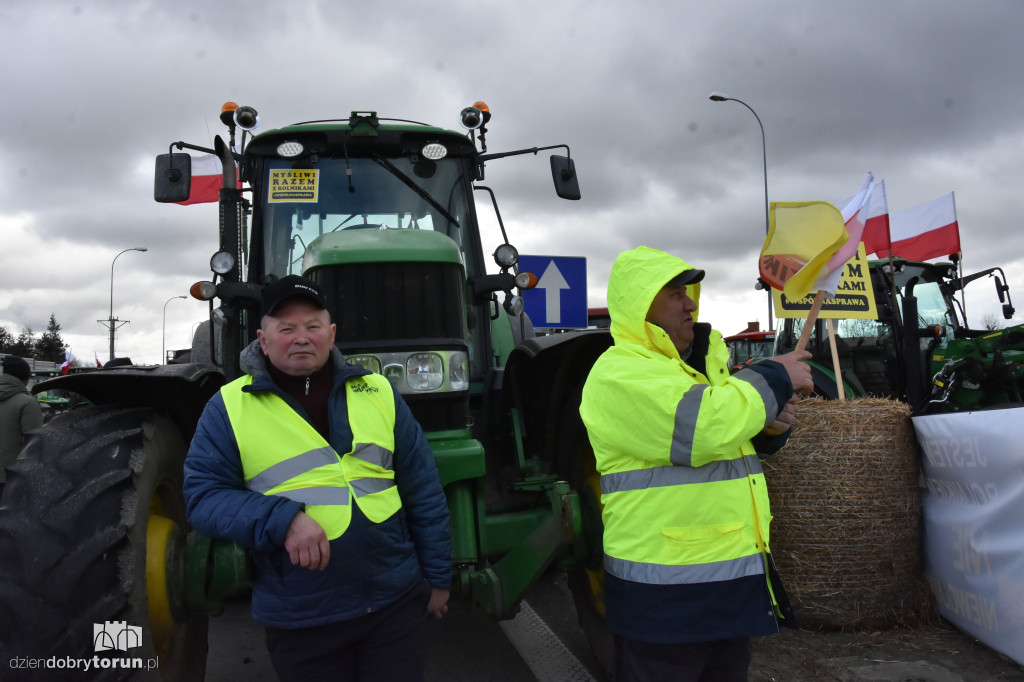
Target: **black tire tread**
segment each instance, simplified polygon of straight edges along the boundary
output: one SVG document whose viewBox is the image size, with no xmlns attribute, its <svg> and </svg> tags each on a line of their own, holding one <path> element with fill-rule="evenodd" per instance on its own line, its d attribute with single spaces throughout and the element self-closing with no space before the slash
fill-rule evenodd
<svg viewBox="0 0 1024 682">
<path fill-rule="evenodd" d="M 145 583 L 145 515 L 138 515 L 139 488 L 163 472 L 141 472 L 151 460 L 150 468 L 168 468 L 167 461 L 184 457 L 184 443 L 171 423 L 158 417 L 151 408 L 89 406 L 58 415 L 43 428 L 30 435 L 18 459 L 9 466 L 0 509 L 0 610 L 12 616 L 0 620 L 0 658 L 4 663 L 3 679 L 53 679 L 53 670 L 9 670 L 7 663 L 14 656 L 35 658 L 62 657 L 86 658 L 94 656 L 93 624 L 116 620 L 143 626 L 144 647 L 128 655 L 153 657 L 148 631 Z M 100 680 L 134 679 L 130 671 L 107 669 L 85 677 Z M 201 622 L 203 650 L 183 653 L 185 658 L 199 658 L 201 672 L 205 665 L 205 619 Z M 160 677 L 166 677 L 175 667 L 175 661 L 160 661 Z"/>
</svg>

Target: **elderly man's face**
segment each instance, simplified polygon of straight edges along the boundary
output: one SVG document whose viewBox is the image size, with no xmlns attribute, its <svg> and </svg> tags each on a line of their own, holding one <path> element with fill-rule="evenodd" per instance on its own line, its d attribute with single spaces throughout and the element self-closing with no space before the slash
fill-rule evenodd
<svg viewBox="0 0 1024 682">
<path fill-rule="evenodd" d="M 330 323 L 330 318 L 327 311 L 302 298 L 295 298 L 281 303 L 272 315 L 265 316 L 262 321 L 262 328 L 256 331 L 262 349 L 273 366 L 291 376 L 306 377 L 323 367 L 327 362 L 335 340 L 336 326 Z"/>
<path fill-rule="evenodd" d="M 676 348 L 681 354 L 689 347 L 694 338 L 692 313 L 697 310 L 697 304 L 687 296 L 685 286 L 677 286 L 665 285 L 655 297 L 646 316 L 646 320 L 660 327 L 666 332 Z"/>
</svg>

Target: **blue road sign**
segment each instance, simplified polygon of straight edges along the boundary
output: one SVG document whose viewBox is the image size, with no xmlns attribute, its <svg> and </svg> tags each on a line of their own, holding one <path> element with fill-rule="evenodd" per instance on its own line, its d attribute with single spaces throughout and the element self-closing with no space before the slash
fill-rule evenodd
<svg viewBox="0 0 1024 682">
<path fill-rule="evenodd" d="M 564 257 L 519 255 L 519 271 L 531 272 L 539 278 L 538 286 L 523 292 L 525 311 L 529 316 L 535 328 L 587 328 L 586 257 Z"/>
</svg>

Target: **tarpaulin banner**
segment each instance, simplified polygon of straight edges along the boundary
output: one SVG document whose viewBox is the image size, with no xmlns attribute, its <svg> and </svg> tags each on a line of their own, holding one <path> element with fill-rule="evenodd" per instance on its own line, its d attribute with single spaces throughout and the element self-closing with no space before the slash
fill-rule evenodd
<svg viewBox="0 0 1024 682">
<path fill-rule="evenodd" d="M 1024 664 L 1024 486 L 1024 408 L 1008 409 L 913 417 L 913 421 L 922 452 L 922 493 L 925 573 L 935 595 L 940 614 L 956 626 L 1019 663 Z"/>
</svg>

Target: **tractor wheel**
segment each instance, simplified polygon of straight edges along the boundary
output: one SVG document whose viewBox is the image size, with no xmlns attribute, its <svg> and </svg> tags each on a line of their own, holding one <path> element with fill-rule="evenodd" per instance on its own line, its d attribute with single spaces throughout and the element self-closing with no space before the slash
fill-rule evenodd
<svg viewBox="0 0 1024 682">
<path fill-rule="evenodd" d="M 88 679 L 109 680 L 135 679 L 202 680 L 205 674 L 207 615 L 185 618 L 167 591 L 168 578 L 181 569 L 165 560 L 173 544 L 184 542 L 185 520 L 182 480 L 186 444 L 175 424 L 148 408 L 116 408 L 86 407 L 60 415 L 29 437 L 18 459 L 9 466 L 0 515 L 0 610 L 8 615 L 0 621 L 0 659 L 5 663 L 15 657 L 64 660 L 101 659 L 113 666 L 89 670 Z M 13 679 L 52 679 L 53 670 L 37 669 L 22 677 L 14 674 Z M 136 630 L 125 630 L 129 625 L 141 628 L 141 642 L 135 643 Z M 121 642 L 105 636 L 113 630 L 123 633 Z M 141 665 L 144 669 L 123 669 L 123 665 Z"/>
<path fill-rule="evenodd" d="M 566 406 L 560 422 L 558 474 L 566 480 L 578 495 L 582 514 L 583 544 L 586 553 L 582 565 L 567 572 L 567 581 L 580 625 L 595 657 L 605 672 L 610 675 L 614 668 L 614 641 L 605 619 L 603 592 L 604 585 L 600 477 L 596 469 L 595 457 L 579 413 L 582 386 Z"/>
</svg>

